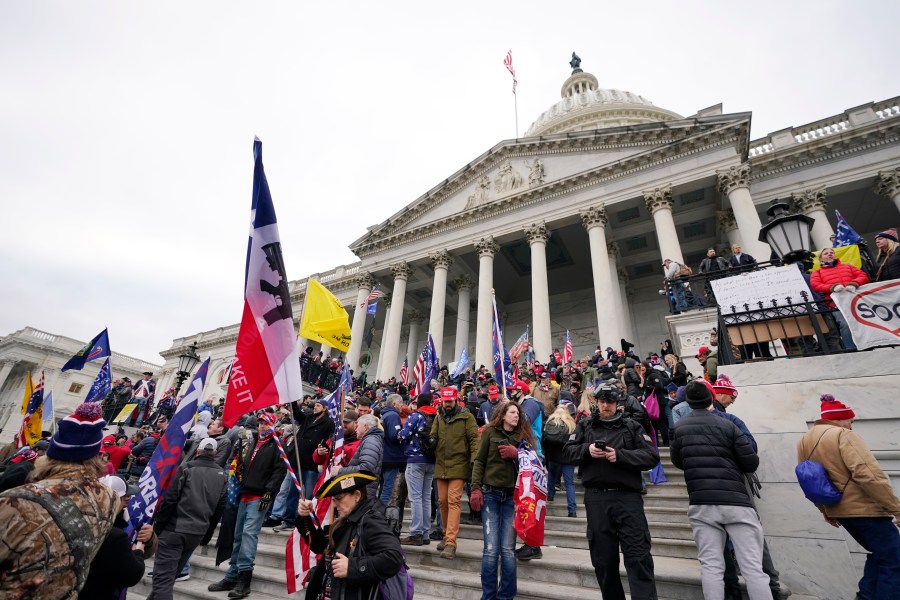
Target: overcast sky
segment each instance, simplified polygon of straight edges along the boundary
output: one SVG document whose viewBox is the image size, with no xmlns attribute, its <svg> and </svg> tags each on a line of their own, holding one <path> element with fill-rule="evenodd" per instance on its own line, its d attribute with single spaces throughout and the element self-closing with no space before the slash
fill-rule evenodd
<svg viewBox="0 0 900 600">
<path fill-rule="evenodd" d="M 898 74 L 900 2 L 578 2 L 266 2 L 18 2 L 0 1 L 0 197 L 3 227 L 0 247 L 0 336 L 28 326 L 86 341 L 107 325 L 113 350 L 153 362 L 179 337 L 240 321 L 252 175 L 253 135 L 263 140 L 265 166 L 278 217 L 288 276 L 293 280 L 357 260 L 347 245 L 495 144 L 515 135 L 511 79 L 501 61 L 511 48 L 519 81 L 519 132 L 558 99 L 573 49 L 602 87 L 629 90 L 684 116 L 722 101 L 725 112 L 753 111 L 753 137 L 824 118 L 861 104 L 900 95 Z"/>
</svg>

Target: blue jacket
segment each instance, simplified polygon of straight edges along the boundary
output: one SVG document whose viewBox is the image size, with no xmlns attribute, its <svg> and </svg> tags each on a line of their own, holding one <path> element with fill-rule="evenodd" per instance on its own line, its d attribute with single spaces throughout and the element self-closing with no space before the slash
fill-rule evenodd
<svg viewBox="0 0 900 600">
<path fill-rule="evenodd" d="M 523 412 L 528 419 L 532 427 L 536 444 L 536 451 L 539 456 L 543 457 L 541 441 L 543 426 L 543 404 L 532 396 L 525 396 L 520 405 Z"/>
<path fill-rule="evenodd" d="M 489 399 L 481 403 L 476 420 L 485 424 L 489 423 L 492 417 L 494 409 L 499 405 L 499 398 L 497 403 L 491 403 Z"/>
<path fill-rule="evenodd" d="M 381 409 L 380 415 L 384 432 L 384 448 L 383 459 L 385 464 L 406 464 L 407 460 L 402 441 L 397 439 L 402 427 L 400 416 L 397 410 L 391 406 L 386 406 Z"/>
<path fill-rule="evenodd" d="M 409 464 L 434 464 L 434 459 L 430 460 L 424 456 L 421 447 L 421 437 L 430 435 L 430 430 L 426 431 L 426 414 L 433 416 L 437 413 L 433 406 L 425 406 L 418 409 L 409 416 L 405 424 L 398 435 L 398 439 L 406 443 L 405 448 L 405 455 Z"/>
<path fill-rule="evenodd" d="M 746 437 L 753 448 L 754 452 L 758 452 L 757 444 L 754 438 L 745 424 L 741 419 L 736 416 L 729 413 L 717 410 L 713 410 L 713 414 L 730 421 L 738 427 Z"/>
</svg>

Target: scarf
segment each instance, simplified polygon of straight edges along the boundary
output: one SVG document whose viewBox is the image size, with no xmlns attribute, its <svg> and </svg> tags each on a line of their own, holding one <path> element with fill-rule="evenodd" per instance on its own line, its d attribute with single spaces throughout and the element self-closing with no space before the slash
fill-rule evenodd
<svg viewBox="0 0 900 600">
<path fill-rule="evenodd" d="M 259 433 L 258 438 L 253 451 L 248 464 L 252 464 L 259 450 L 271 439 L 274 434 L 274 430 L 270 429 L 267 433 Z"/>
</svg>

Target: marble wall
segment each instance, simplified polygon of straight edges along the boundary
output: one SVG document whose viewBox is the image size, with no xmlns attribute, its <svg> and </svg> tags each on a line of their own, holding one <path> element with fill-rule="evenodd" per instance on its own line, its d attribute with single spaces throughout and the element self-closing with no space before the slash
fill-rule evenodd
<svg viewBox="0 0 900 600">
<path fill-rule="evenodd" d="M 773 559 L 785 583 L 794 593 L 805 594 L 827 600 L 841 600 L 854 597 L 866 554 L 842 529 L 833 528 L 825 522 L 817 508 L 804 497 L 796 481 L 794 469 L 797 463 L 796 444 L 819 414 L 819 394 L 829 393 L 852 407 L 857 415 L 854 427 L 863 437 L 891 478 L 894 488 L 900 492 L 900 439 L 895 435 L 900 427 L 900 404 L 895 396 L 900 386 L 900 349 L 881 349 L 868 352 L 798 359 L 783 359 L 762 363 L 721 366 L 719 372 L 728 374 L 741 393 L 729 411 L 743 419 L 759 443 L 761 463 L 758 474 L 763 486 L 758 506 Z"/>
</svg>

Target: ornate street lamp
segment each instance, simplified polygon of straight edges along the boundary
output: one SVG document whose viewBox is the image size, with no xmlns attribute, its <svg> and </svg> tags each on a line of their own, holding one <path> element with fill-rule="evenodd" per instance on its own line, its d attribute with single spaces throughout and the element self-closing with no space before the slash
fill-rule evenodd
<svg viewBox="0 0 900 600">
<path fill-rule="evenodd" d="M 791 214 L 789 205 L 776 199 L 766 211 L 771 220 L 760 229 L 759 241 L 766 242 L 781 259 L 783 263 L 788 264 L 802 260 L 809 252 L 811 248 L 810 231 L 815 219 L 801 214 Z"/>
<path fill-rule="evenodd" d="M 197 344 L 195 340 L 192 345 L 185 349 L 179 356 L 179 365 L 176 374 L 175 387 L 174 394 L 176 398 L 184 381 L 200 361 L 200 357 L 197 353 Z"/>
</svg>

